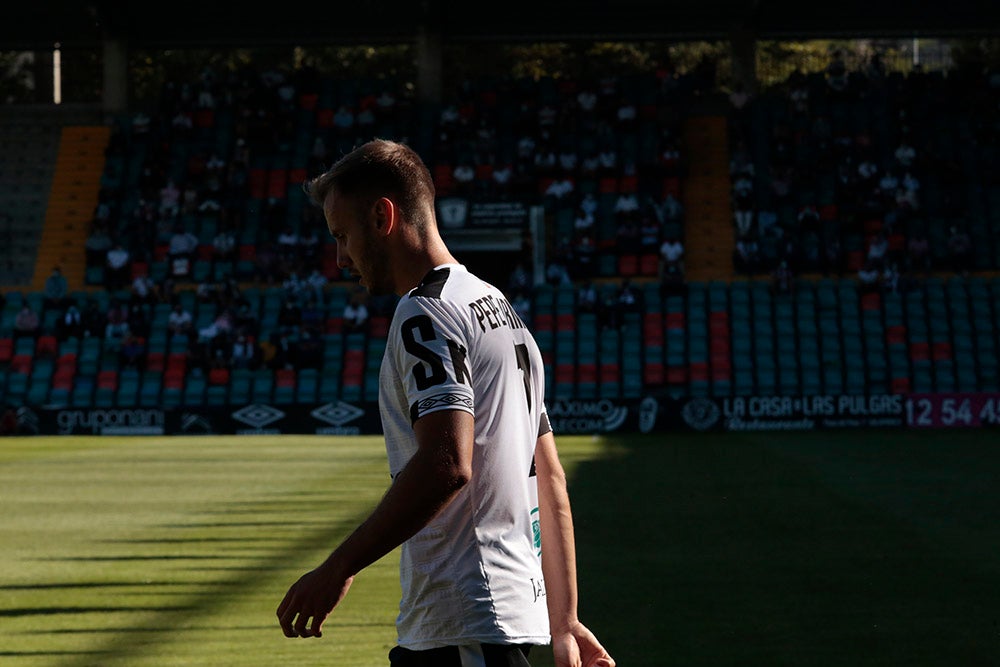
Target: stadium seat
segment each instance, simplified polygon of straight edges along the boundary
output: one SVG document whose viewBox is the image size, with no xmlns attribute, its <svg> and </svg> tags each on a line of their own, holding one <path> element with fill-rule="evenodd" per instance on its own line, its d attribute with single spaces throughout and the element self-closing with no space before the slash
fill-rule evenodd
<svg viewBox="0 0 1000 667">
<path fill-rule="evenodd" d="M 210 369 L 208 376 L 208 382 L 210 386 L 223 386 L 229 383 L 230 377 L 230 369 L 226 367 L 215 367 Z"/>
</svg>

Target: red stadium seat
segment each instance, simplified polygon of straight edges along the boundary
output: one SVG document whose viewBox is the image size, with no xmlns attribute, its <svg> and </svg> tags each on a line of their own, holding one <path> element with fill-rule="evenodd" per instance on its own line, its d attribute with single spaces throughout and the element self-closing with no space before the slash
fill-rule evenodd
<svg viewBox="0 0 1000 667">
<path fill-rule="evenodd" d="M 925 341 L 913 341 L 910 345 L 910 359 L 916 361 L 924 361 L 930 359 L 930 350 L 929 343 Z"/>
<path fill-rule="evenodd" d="M 103 370 L 98 373 L 97 380 L 97 388 L 113 389 L 111 390 L 117 389 L 118 383 L 118 373 L 114 370 Z"/>
<path fill-rule="evenodd" d="M 707 381 L 709 378 L 708 362 L 690 362 L 689 367 L 689 376 L 691 380 L 702 381 Z"/>
<path fill-rule="evenodd" d="M 163 372 L 165 365 L 165 356 L 163 352 L 147 352 L 146 359 L 146 370 L 153 372 Z"/>
<path fill-rule="evenodd" d="M 389 317 L 382 315 L 371 316 L 369 331 L 370 336 L 378 338 L 386 338 L 388 335 L 389 326 L 391 321 Z"/>
<path fill-rule="evenodd" d="M 5 338 L 0 338 L 0 362 L 10 362 L 13 356 L 14 350 L 14 342 L 12 338 L 7 337 Z"/>
<path fill-rule="evenodd" d="M 662 362 L 647 362 L 644 367 L 644 382 L 648 385 L 659 385 L 664 383 L 666 377 L 665 372 L 665 368 Z"/>
<path fill-rule="evenodd" d="M 10 363 L 10 370 L 12 373 L 28 375 L 31 371 L 33 366 L 33 355 L 29 354 L 14 354 Z"/>
<path fill-rule="evenodd" d="M 668 312 L 666 315 L 666 329 L 671 330 L 683 330 L 685 327 L 686 321 L 684 312 Z"/>
<path fill-rule="evenodd" d="M 224 367 L 215 367 L 210 370 L 208 376 L 208 384 L 219 386 L 228 384 L 230 377 L 230 372 L 228 368 Z"/>
<path fill-rule="evenodd" d="M 621 276 L 631 277 L 637 275 L 639 270 L 639 266 L 638 255 L 631 253 L 620 255 L 618 259 L 618 274 Z"/>
<path fill-rule="evenodd" d="M 615 363 L 605 363 L 600 366 L 599 375 L 599 379 L 601 383 L 617 382 L 621 380 L 621 370 L 619 364 Z"/>
<path fill-rule="evenodd" d="M 687 369 L 682 366 L 672 366 L 667 368 L 667 383 L 673 385 L 682 385 L 687 383 L 688 376 Z"/>
<path fill-rule="evenodd" d="M 182 368 L 168 366 L 163 375 L 163 387 L 173 389 L 182 389 L 184 385 L 185 375 L 185 370 Z"/>
<path fill-rule="evenodd" d="M 42 335 L 37 339 L 35 355 L 39 357 L 54 358 L 58 353 L 58 339 L 53 335 Z"/>
<path fill-rule="evenodd" d="M 556 327 L 557 331 L 565 332 L 574 331 L 576 330 L 576 316 L 572 313 L 560 313 L 556 315 Z"/>
<path fill-rule="evenodd" d="M 651 277 L 657 276 L 659 272 L 659 256 L 655 253 L 645 253 L 640 256 L 639 265 L 639 272 L 642 276 Z"/>
<path fill-rule="evenodd" d="M 906 344 L 906 327 L 903 325 L 892 325 L 886 328 L 886 339 L 888 344 Z"/>
<path fill-rule="evenodd" d="M 945 341 L 935 342 L 932 347 L 932 359 L 935 361 L 949 360 L 953 358 L 952 347 L 950 343 Z"/>
</svg>

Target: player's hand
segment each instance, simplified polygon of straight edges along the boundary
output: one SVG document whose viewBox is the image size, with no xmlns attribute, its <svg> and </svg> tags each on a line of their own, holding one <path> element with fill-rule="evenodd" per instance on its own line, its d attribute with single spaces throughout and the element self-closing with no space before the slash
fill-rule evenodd
<svg viewBox="0 0 1000 667">
<path fill-rule="evenodd" d="M 557 667 L 615 667 L 616 663 L 590 630 L 580 622 L 576 622 L 565 631 L 552 636 L 553 653 Z"/>
<path fill-rule="evenodd" d="M 331 566 L 324 564 L 302 576 L 288 591 L 277 609 L 276 613 L 283 631 L 286 637 L 322 637 L 322 623 L 345 596 L 354 578 L 335 575 Z"/>
</svg>

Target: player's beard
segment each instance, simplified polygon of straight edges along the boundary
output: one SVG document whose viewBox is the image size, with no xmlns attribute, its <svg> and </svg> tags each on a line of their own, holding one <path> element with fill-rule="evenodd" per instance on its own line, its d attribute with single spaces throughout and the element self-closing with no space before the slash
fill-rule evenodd
<svg viewBox="0 0 1000 667">
<path fill-rule="evenodd" d="M 380 239 L 371 227 L 365 225 L 364 233 L 363 249 L 361 253 L 360 260 L 356 265 L 369 294 L 379 296 L 392 294 L 394 290 L 386 254 L 380 246 Z"/>
</svg>

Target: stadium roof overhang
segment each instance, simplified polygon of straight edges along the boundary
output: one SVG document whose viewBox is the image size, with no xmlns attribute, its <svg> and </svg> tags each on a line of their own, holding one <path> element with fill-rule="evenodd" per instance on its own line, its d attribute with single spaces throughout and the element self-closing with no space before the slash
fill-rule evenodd
<svg viewBox="0 0 1000 667">
<path fill-rule="evenodd" d="M 475 40 L 536 41 L 677 39 L 725 39 L 735 30 L 745 30 L 762 38 L 929 37 L 999 34 L 1000 25 L 981 1 L 966 0 L 901 2 L 889 0 L 836 0 L 822 4 L 785 0 L 698 0 L 691 2 L 652 0 L 557 0 L 545 2 L 516 0 L 487 4 L 466 0 L 370 0 L 358 2 L 276 3 L 176 0 L 154 3 L 107 0 L 72 2 L 52 0 L 24 0 L 6 5 L 0 27 L 0 50 L 45 49 L 58 42 L 66 47 L 99 45 L 107 38 L 122 40 L 137 48 L 159 48 L 380 43 L 409 42 L 421 29 L 452 42 Z"/>
</svg>

